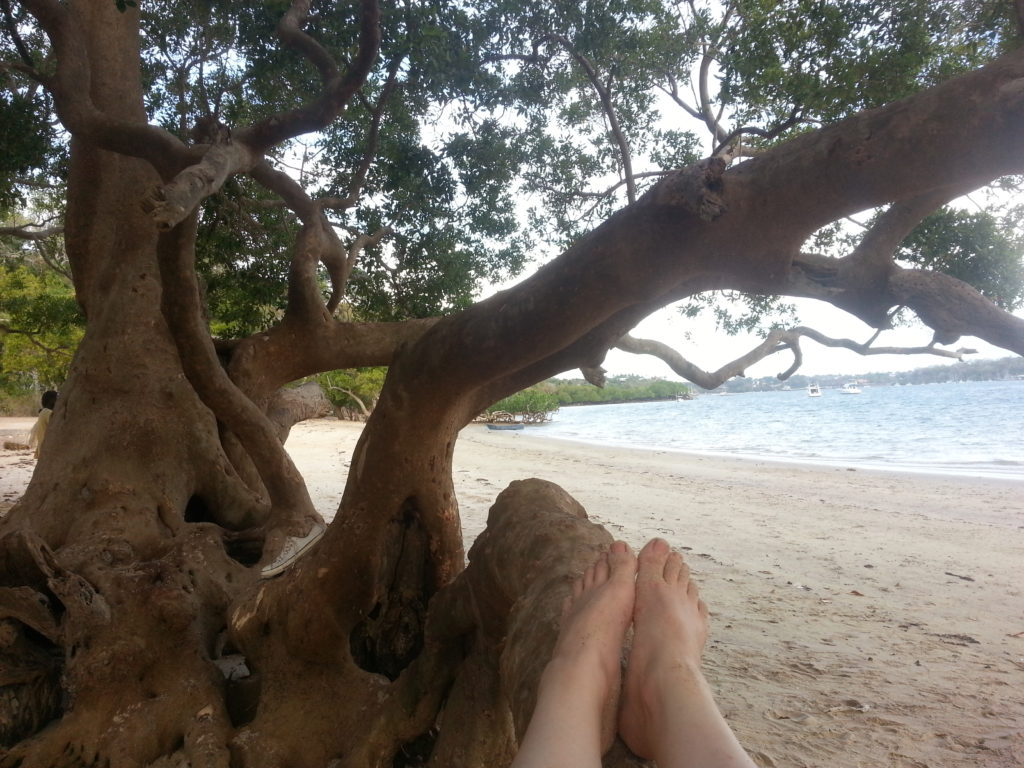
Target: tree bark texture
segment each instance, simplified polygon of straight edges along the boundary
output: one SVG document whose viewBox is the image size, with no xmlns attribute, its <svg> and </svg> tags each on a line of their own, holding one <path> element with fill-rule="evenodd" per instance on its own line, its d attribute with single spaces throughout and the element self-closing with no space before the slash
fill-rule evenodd
<svg viewBox="0 0 1024 768">
<path fill-rule="evenodd" d="M 507 765 L 532 710 L 538 677 L 552 647 L 567 586 L 611 539 L 561 490 L 537 479 L 515 484 L 498 498 L 466 564 L 451 472 L 458 430 L 495 400 L 563 370 L 599 365 L 606 351 L 651 310 L 703 290 L 719 288 L 820 297 L 872 321 L 896 303 L 914 308 L 945 339 L 969 332 L 1024 354 L 1024 322 L 990 308 L 970 287 L 940 275 L 804 258 L 800 247 L 817 227 L 857 211 L 942 190 L 965 190 L 1024 167 L 1024 51 L 912 98 L 806 134 L 729 170 L 714 161 L 673 173 L 520 285 L 445 319 L 388 324 L 349 324 L 306 306 L 270 330 L 234 345 L 222 365 L 201 323 L 190 238 L 195 209 L 153 216 L 153 190 L 180 179 L 201 148 L 185 148 L 144 123 L 134 12 L 118 13 L 114 3 L 27 1 L 54 41 L 59 69 L 50 87 L 73 138 L 65 241 L 88 324 L 28 492 L 0 523 L 0 728 L 3 768 L 178 766 L 221 768 Z M 388 364 L 385 387 L 355 450 L 338 514 L 318 544 L 282 576 L 260 581 L 259 568 L 310 515 L 308 497 L 280 443 L 298 410 L 273 397 L 281 385 L 319 370 Z M 352 83 L 323 71 L 334 89 L 314 114 L 334 111 Z M 312 272 L 308 254 L 296 251 L 296 296 Z M 72 92 L 66 61 L 88 71 L 85 93 Z M 605 759 L 608 765 L 636 765 L 620 745 Z M 264 142 L 270 129 L 240 134 Z"/>
</svg>

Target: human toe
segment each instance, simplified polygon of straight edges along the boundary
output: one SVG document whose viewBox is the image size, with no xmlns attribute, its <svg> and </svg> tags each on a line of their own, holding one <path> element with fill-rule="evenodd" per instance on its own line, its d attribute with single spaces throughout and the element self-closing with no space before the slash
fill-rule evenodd
<svg viewBox="0 0 1024 768">
<path fill-rule="evenodd" d="M 611 578 L 634 579 L 637 568 L 637 559 L 629 545 L 621 541 L 616 541 L 610 547 L 607 557 L 607 562 Z"/>
<path fill-rule="evenodd" d="M 665 565 L 671 551 L 667 542 L 659 538 L 654 538 L 647 543 L 640 552 L 638 560 L 638 579 L 645 580 L 663 580 Z"/>
</svg>

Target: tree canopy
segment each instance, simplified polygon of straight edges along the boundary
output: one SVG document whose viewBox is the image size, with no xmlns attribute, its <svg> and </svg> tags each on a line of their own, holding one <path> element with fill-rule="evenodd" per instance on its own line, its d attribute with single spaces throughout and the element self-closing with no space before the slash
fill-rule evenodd
<svg viewBox="0 0 1024 768">
<path fill-rule="evenodd" d="M 484 281 L 499 281 L 518 274 L 529 260 L 543 262 L 670 172 L 712 152 L 731 161 L 755 155 L 795 134 L 910 94 L 978 66 L 1015 46 L 1016 19 L 1010 2 L 847 1 L 747 2 L 725 3 L 624 2 L 602 5 L 484 2 L 467 8 L 432 2 L 382 8 L 379 58 L 342 118 L 273 148 L 270 156 L 318 201 L 347 252 L 344 308 L 362 320 L 399 320 L 448 313 L 468 306 Z M 146 109 L 149 120 L 185 142 L 263 118 L 317 97 L 316 60 L 267 43 L 287 5 L 263 4 L 259 8 L 202 2 L 119 6 L 123 13 L 138 11 Z M 252 177 L 231 176 L 203 202 L 196 253 L 214 335 L 232 339 L 270 326 L 284 309 L 290 249 L 299 227 L 294 213 Z M 27 9 L 15 4 L 8 15 L 3 78 L 5 167 L 0 170 L 2 197 L 10 211 L 30 200 L 60 214 L 68 133 L 54 129 L 54 101 L 27 73 L 47 56 L 47 42 Z M 1019 208 L 1002 199 L 989 214 L 949 209 L 924 223 L 897 255 L 911 264 L 945 271 L 970 282 L 1007 309 L 1019 307 L 1023 291 Z M 727 333 L 793 323 L 791 308 L 773 294 L 738 292 L 744 311 L 724 303 L 716 290 L 684 305 L 687 315 L 711 307 Z M 356 43 L 359 19 L 353 6 L 317 7 L 307 20 L 308 35 L 344 59 Z M 859 233 L 838 237 L 834 224 L 814 237 L 831 257 L 856 248 Z"/>
</svg>

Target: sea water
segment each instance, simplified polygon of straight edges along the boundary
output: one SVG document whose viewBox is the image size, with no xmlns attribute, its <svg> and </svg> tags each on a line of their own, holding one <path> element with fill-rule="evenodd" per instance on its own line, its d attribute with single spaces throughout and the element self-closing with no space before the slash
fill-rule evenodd
<svg viewBox="0 0 1024 768">
<path fill-rule="evenodd" d="M 805 390 L 758 392 L 724 395 L 708 393 L 691 400 L 609 405 L 563 407 L 535 434 L 590 443 L 774 460 L 959 475 L 1001 477 L 1024 481 L 1024 381 L 991 381 L 899 386 L 865 387 L 861 394 L 843 394 L 834 389 L 823 389 L 822 397 L 809 397 Z"/>
</svg>

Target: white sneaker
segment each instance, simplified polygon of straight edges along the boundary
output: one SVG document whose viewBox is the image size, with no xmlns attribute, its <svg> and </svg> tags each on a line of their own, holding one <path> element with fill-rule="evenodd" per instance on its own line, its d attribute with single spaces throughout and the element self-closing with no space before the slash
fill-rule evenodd
<svg viewBox="0 0 1024 768">
<path fill-rule="evenodd" d="M 279 574 L 295 562 L 299 557 L 310 549 L 322 536 L 327 528 L 323 524 L 316 522 L 305 536 L 299 537 L 288 537 L 285 541 L 280 552 L 273 561 L 261 570 L 261 578 L 270 578 Z"/>
</svg>

